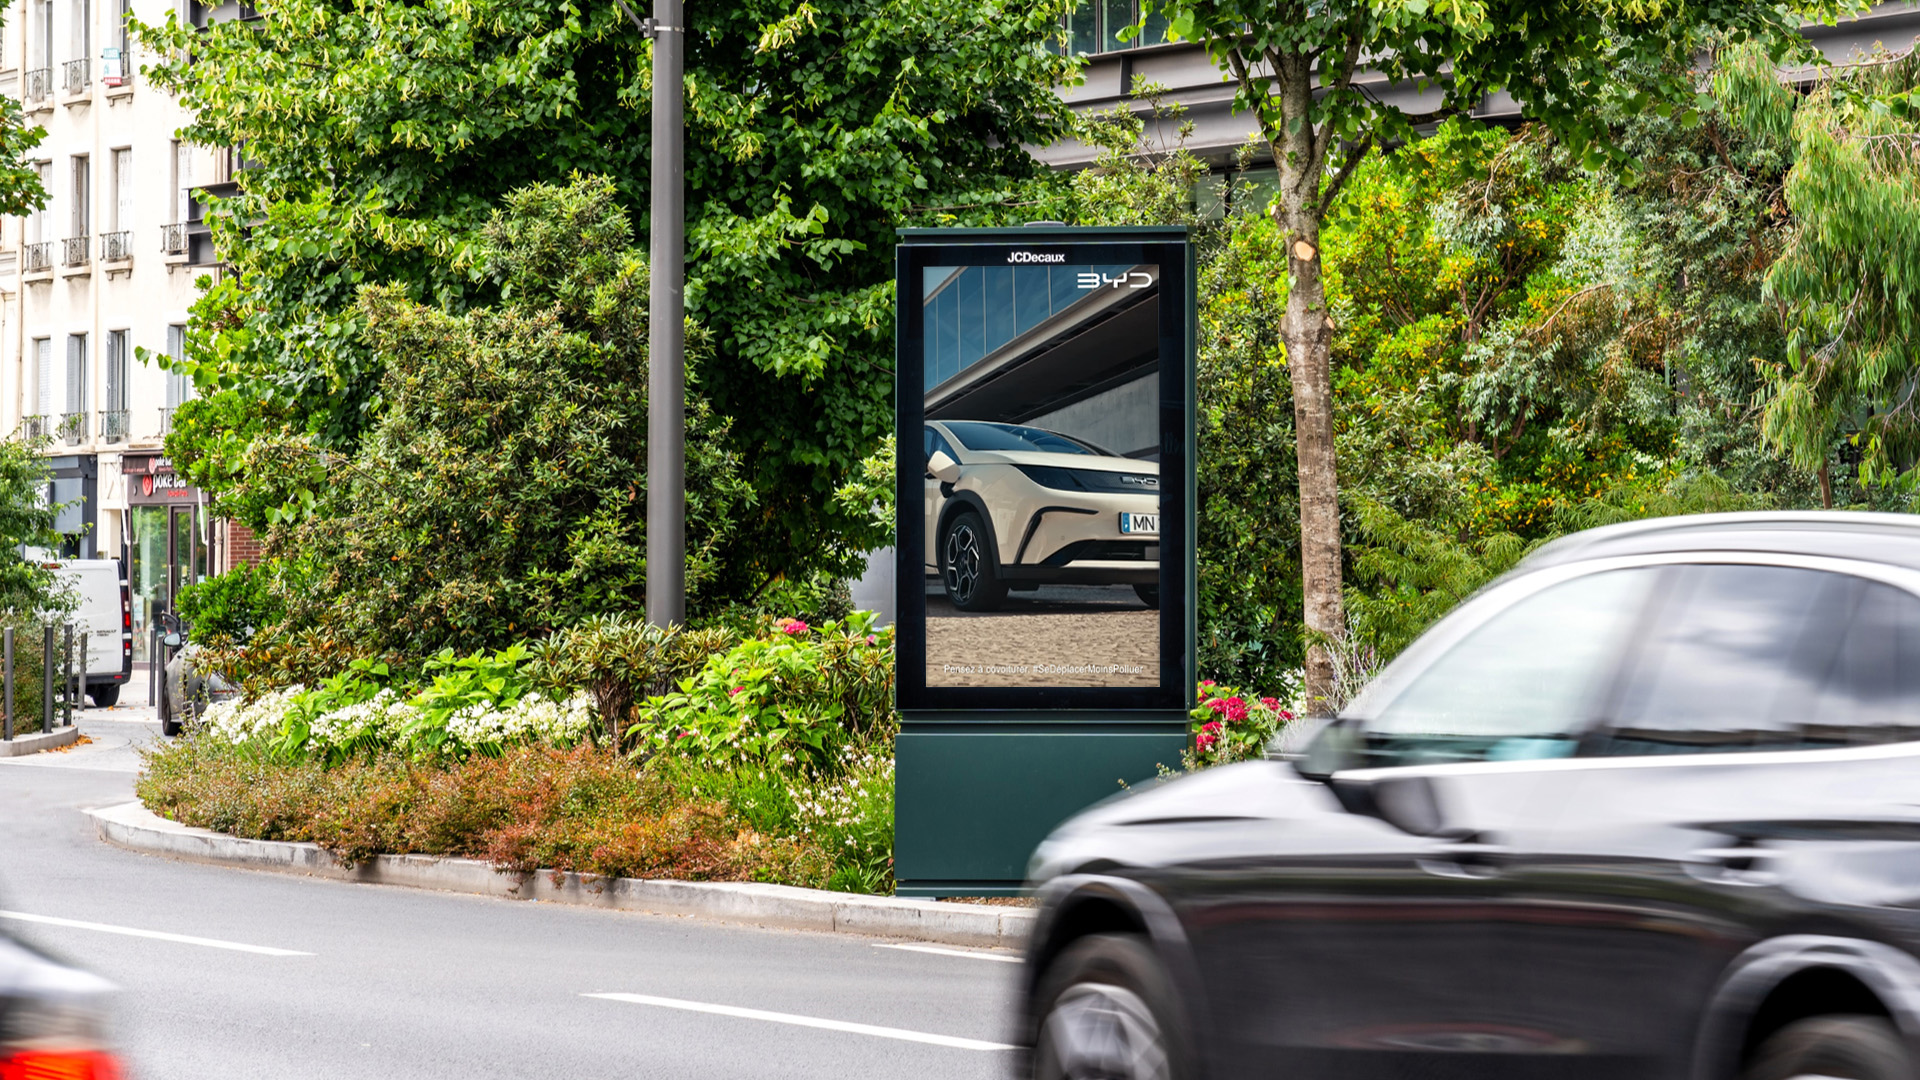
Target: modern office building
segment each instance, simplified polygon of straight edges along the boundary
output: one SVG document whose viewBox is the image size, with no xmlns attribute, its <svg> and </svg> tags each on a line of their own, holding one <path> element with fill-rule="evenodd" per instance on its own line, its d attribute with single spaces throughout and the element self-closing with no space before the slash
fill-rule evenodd
<svg viewBox="0 0 1920 1080">
<path fill-rule="evenodd" d="M 202 233 L 196 189 L 227 180 L 228 153 L 191 146 L 176 137 L 190 117 L 170 96 L 140 78 L 145 57 L 126 31 L 129 14 L 156 24 L 175 11 L 184 19 L 200 17 L 200 8 L 173 8 L 174 0 L 12 0 L 0 36 L 0 92 L 21 101 L 28 121 L 48 134 L 32 155 L 50 199 L 43 211 L 0 222 L 0 432 L 42 434 L 52 438 L 53 498 L 59 502 L 67 555 L 127 558 L 139 629 L 183 586 L 223 567 L 228 529 L 207 517 L 202 495 L 175 475 L 161 448 L 174 409 L 192 394 L 190 381 L 140 357 L 180 354 L 197 276 L 220 273 Z M 145 634 L 134 638 L 144 660 Z"/>
</svg>

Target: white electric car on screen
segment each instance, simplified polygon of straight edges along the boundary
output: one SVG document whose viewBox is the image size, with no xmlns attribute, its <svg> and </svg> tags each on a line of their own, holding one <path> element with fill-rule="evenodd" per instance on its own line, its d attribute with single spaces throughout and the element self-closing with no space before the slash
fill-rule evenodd
<svg viewBox="0 0 1920 1080">
<path fill-rule="evenodd" d="M 1158 607 L 1160 501 L 1158 463 L 1122 457 L 1076 438 L 1032 426 L 953 419 L 926 423 L 925 565 L 928 576 L 938 575 L 949 601 L 960 610 L 982 611 L 998 609 L 1010 590 L 1029 591 L 1044 585 L 1130 585 L 1148 607 Z"/>
</svg>

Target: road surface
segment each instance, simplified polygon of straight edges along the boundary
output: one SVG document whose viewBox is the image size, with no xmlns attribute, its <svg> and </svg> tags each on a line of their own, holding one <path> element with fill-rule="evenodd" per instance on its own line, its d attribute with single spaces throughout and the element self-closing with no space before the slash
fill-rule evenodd
<svg viewBox="0 0 1920 1080">
<path fill-rule="evenodd" d="M 1007 1076 L 1006 1028 L 1020 967 L 1009 954 L 937 947 L 923 952 L 863 937 L 734 928 L 693 920 L 335 882 L 183 863 L 124 851 L 99 842 L 82 809 L 130 799 L 142 745 L 157 736 L 140 709 L 88 715 L 79 725 L 97 742 L 70 752 L 0 760 L 0 932 L 11 933 L 111 979 L 123 988 L 116 1038 L 134 1080 L 394 1080 L 524 1076 L 707 1078 L 982 1078 Z"/>
</svg>

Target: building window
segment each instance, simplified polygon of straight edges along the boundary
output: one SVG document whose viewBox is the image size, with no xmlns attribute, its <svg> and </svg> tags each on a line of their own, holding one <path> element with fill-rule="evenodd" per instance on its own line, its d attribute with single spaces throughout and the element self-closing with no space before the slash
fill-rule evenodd
<svg viewBox="0 0 1920 1080">
<path fill-rule="evenodd" d="M 110 208 L 111 222 L 109 231 L 129 231 L 135 227 L 133 219 L 133 193 L 136 181 L 132 168 L 132 152 L 130 148 L 119 148 L 112 152 L 113 171 L 112 180 L 114 199 Z"/>
<path fill-rule="evenodd" d="M 83 60 L 89 58 L 91 53 L 91 0 L 73 0 L 72 8 L 73 16 L 72 34 L 73 58 Z"/>
<path fill-rule="evenodd" d="M 166 393 L 166 406 L 169 411 L 194 398 L 194 388 L 191 378 L 179 370 L 169 370 L 167 374 Z M 185 356 L 184 340 L 186 327 L 182 323 L 168 326 L 167 354 L 174 361 L 184 360 Z"/>
<path fill-rule="evenodd" d="M 51 339 L 43 337 L 32 340 L 35 363 L 36 414 L 42 417 L 49 417 L 54 413 L 53 372 L 51 353 Z"/>
<path fill-rule="evenodd" d="M 90 161 L 88 155 L 76 155 L 71 158 L 72 170 L 72 208 L 70 236 L 76 238 L 90 236 Z"/>
<path fill-rule="evenodd" d="M 49 240 L 47 225 L 47 208 L 43 206 L 32 211 L 27 218 L 25 243 L 38 244 Z M 52 161 L 40 161 L 34 163 L 33 167 L 44 190 L 50 201 L 53 195 L 51 175 Z"/>
<path fill-rule="evenodd" d="M 129 351 L 127 330 L 121 329 L 108 332 L 105 370 L 106 392 L 105 411 L 124 412 L 127 408 L 127 360 Z"/>
<path fill-rule="evenodd" d="M 87 334 L 70 334 L 68 338 L 66 382 L 66 413 L 77 414 L 88 411 L 87 360 Z"/>
<path fill-rule="evenodd" d="M 1084 55 L 1117 51 L 1161 44 L 1167 41 L 1167 20 L 1164 12 L 1157 10 L 1147 17 L 1140 33 L 1129 41 L 1123 41 L 1119 35 L 1128 27 L 1140 24 L 1140 0 L 1079 0 L 1075 9 L 1066 16 L 1067 48 L 1072 55 Z"/>
<path fill-rule="evenodd" d="M 174 223 L 182 223 L 195 220 L 196 216 L 190 194 L 193 182 L 191 145 L 175 139 L 172 144 L 174 183 Z"/>
</svg>

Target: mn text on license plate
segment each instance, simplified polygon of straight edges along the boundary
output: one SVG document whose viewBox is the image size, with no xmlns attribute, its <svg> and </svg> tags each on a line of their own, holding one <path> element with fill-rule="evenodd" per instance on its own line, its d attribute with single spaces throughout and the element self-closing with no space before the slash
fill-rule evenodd
<svg viewBox="0 0 1920 1080">
<path fill-rule="evenodd" d="M 1159 514 L 1147 514 L 1123 512 L 1119 516 L 1120 531 L 1124 534 L 1135 535 L 1159 535 Z"/>
</svg>

